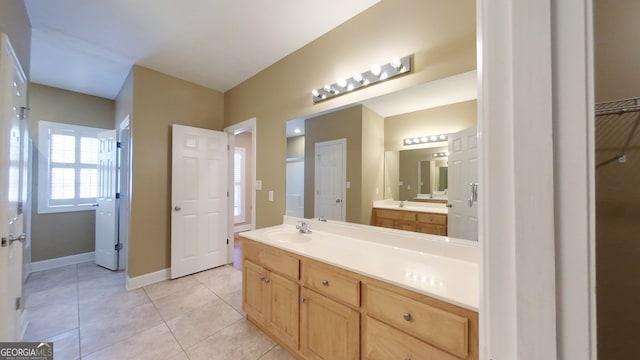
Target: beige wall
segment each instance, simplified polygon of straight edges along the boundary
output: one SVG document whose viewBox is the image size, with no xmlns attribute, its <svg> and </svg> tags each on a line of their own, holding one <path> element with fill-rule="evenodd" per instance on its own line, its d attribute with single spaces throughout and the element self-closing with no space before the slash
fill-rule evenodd
<svg viewBox="0 0 640 360">
<path fill-rule="evenodd" d="M 297 136 L 295 137 L 287 138 L 287 143 L 286 154 L 287 158 L 293 158 L 304 157 L 305 151 L 305 136 Z"/>
<path fill-rule="evenodd" d="M 0 0 L 0 32 L 4 33 L 8 35 L 14 49 L 27 78 L 30 78 L 31 31 L 31 27 L 25 5 L 23 0 Z"/>
<path fill-rule="evenodd" d="M 131 126 L 133 145 L 133 162 L 130 235 L 129 244 L 128 275 L 133 277 L 165 269 L 170 267 L 170 245 L 171 143 L 171 123 L 223 131 L 224 107 L 223 94 L 140 66 L 133 66 L 133 112 Z"/>
<path fill-rule="evenodd" d="M 366 224 L 371 224 L 372 206 L 374 201 L 383 199 L 384 163 L 384 118 L 367 107 L 363 106 L 362 117 L 362 166 L 361 189 L 362 193 L 361 198 L 361 223 Z"/>
<path fill-rule="evenodd" d="M 640 180 L 640 133 L 636 131 L 631 150 L 627 152 L 627 163 L 622 164 L 615 162 L 596 169 L 596 266 L 597 298 L 598 355 L 602 359 L 640 359 L 640 349 L 637 345 L 637 325 L 640 318 L 640 267 L 639 263 L 640 255 L 640 191 L 638 187 Z M 637 17 L 640 12 L 640 2 L 633 0 L 606 1 L 596 0 L 594 4 L 595 72 L 596 102 L 640 97 L 640 65 L 640 44 L 636 39 L 640 26 Z M 618 154 L 629 135 L 636 114 L 627 119 L 608 117 L 609 124 L 603 126 L 604 120 L 596 120 L 596 164 Z M 608 152 L 601 149 L 606 139 L 616 150 Z"/>
<path fill-rule="evenodd" d="M 362 198 L 361 194 L 362 170 L 362 116 L 363 106 L 359 105 L 305 120 L 305 197 L 304 202 L 305 218 L 315 217 L 314 208 L 315 176 L 315 143 L 341 139 L 346 139 L 346 180 L 351 183 L 350 189 L 346 189 L 346 221 L 361 223 L 361 204 Z"/>
<path fill-rule="evenodd" d="M 477 100 L 472 100 L 409 113 L 385 118 L 385 150 L 402 150 L 407 147 L 402 144 L 405 138 L 420 136 L 424 135 L 445 134 L 456 132 L 465 129 L 476 126 L 477 122 Z"/>
<path fill-rule="evenodd" d="M 244 201 L 245 211 L 245 222 L 236 224 L 236 225 L 251 224 L 252 186 L 251 182 L 252 176 L 252 160 L 253 156 L 252 149 L 252 134 L 249 132 L 244 132 L 239 134 L 235 135 L 235 147 L 241 147 L 245 149 L 245 197 Z"/>
<path fill-rule="evenodd" d="M 31 135 L 34 140 L 33 163 L 33 181 L 32 196 L 33 200 L 32 221 L 32 261 L 38 261 L 94 251 L 95 225 L 95 211 L 87 211 L 47 214 L 37 214 L 38 184 L 38 166 L 39 154 L 47 149 L 37 149 L 38 129 L 38 122 L 42 120 L 63 123 L 109 129 L 114 129 L 114 120 L 115 102 L 111 100 L 31 83 L 29 88 L 30 98 L 30 129 Z"/>
<path fill-rule="evenodd" d="M 281 223 L 285 208 L 285 122 L 290 119 L 298 118 L 419 84 L 476 69 L 475 1 L 444 2 L 440 0 L 382 0 L 381 2 L 285 58 L 236 87 L 225 93 L 225 125 L 229 126 L 253 117 L 257 117 L 257 179 L 263 181 L 263 191 L 257 191 L 257 226 L 261 227 Z M 414 53 L 414 71 L 408 75 L 314 105 L 311 100 L 310 89 L 318 87 L 339 77 L 368 69 L 375 62 L 382 63 L 396 56 L 401 56 Z M 267 192 L 272 189 L 276 195 L 273 202 L 268 201 Z"/>
</svg>

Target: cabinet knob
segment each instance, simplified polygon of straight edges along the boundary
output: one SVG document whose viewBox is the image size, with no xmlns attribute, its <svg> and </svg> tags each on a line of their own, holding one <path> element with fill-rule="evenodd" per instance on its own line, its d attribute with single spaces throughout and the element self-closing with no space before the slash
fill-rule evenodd
<svg viewBox="0 0 640 360">
<path fill-rule="evenodd" d="M 329 285 L 329 281 L 327 280 L 323 280 L 322 283 L 323 286 L 327 286 Z"/>
<path fill-rule="evenodd" d="M 303 303 L 306 301 L 306 298 L 302 297 L 300 297 L 300 302 Z"/>
<path fill-rule="evenodd" d="M 264 280 L 265 285 L 266 284 L 270 283 L 270 280 L 266 278 Z"/>
<path fill-rule="evenodd" d="M 404 360 L 411 360 L 411 359 L 408 355 L 407 358 L 406 356 Z"/>
<path fill-rule="evenodd" d="M 403 319 L 407 321 L 411 321 L 412 319 L 412 315 L 409 313 L 404 313 L 403 315 Z"/>
</svg>

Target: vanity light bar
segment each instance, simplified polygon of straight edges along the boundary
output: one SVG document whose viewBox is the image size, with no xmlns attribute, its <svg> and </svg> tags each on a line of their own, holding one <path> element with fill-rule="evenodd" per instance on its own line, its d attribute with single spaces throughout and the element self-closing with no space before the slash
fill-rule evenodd
<svg viewBox="0 0 640 360">
<path fill-rule="evenodd" d="M 449 152 L 438 152 L 436 153 L 432 153 L 432 158 L 438 158 L 447 157 L 449 156 Z"/>
<path fill-rule="evenodd" d="M 313 102 L 317 103 L 334 97 L 346 93 L 381 82 L 411 71 L 411 55 L 400 58 L 394 58 L 388 63 L 381 65 L 376 64 L 372 65 L 371 69 L 364 72 L 354 74 L 351 78 L 339 78 L 334 84 L 328 84 L 323 87 L 311 90 Z"/>
<path fill-rule="evenodd" d="M 448 135 L 444 134 L 443 134 L 438 135 L 422 136 L 420 137 L 406 138 L 403 140 L 403 144 L 406 145 L 412 145 L 430 143 L 446 141 L 448 140 Z"/>
</svg>

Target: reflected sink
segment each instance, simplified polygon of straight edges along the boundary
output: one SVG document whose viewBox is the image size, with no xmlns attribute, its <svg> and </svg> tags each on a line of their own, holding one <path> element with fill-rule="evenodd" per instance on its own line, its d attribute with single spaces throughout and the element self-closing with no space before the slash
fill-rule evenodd
<svg viewBox="0 0 640 360">
<path fill-rule="evenodd" d="M 301 233 L 296 230 L 290 230 L 278 229 L 276 230 L 272 230 L 265 233 L 266 238 L 271 241 L 281 243 L 302 243 L 311 241 L 313 233 L 309 234 L 305 234 Z"/>
</svg>

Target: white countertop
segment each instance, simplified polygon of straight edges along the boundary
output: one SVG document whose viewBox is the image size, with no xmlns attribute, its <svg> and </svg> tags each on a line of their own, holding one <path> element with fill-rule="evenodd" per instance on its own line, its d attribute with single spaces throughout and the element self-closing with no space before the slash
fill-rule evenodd
<svg viewBox="0 0 640 360">
<path fill-rule="evenodd" d="M 293 253 L 323 262 L 429 296 L 478 312 L 479 302 L 479 270 L 478 266 L 479 250 L 476 242 L 445 237 L 334 221 L 322 222 L 315 220 L 293 218 L 285 216 L 284 224 L 241 233 L 243 237 Z M 298 233 L 295 227 L 296 220 L 303 220 L 311 224 L 312 233 L 307 235 Z M 298 236 L 307 242 L 280 242 L 273 239 L 283 234 L 290 236 Z"/>
<path fill-rule="evenodd" d="M 437 203 L 419 202 L 405 201 L 402 207 L 400 207 L 400 201 L 390 200 L 380 200 L 378 201 L 374 201 L 373 208 L 379 208 L 397 210 L 410 211 L 423 212 L 443 214 L 448 214 L 448 209 L 445 204 L 441 203 Z"/>
</svg>

